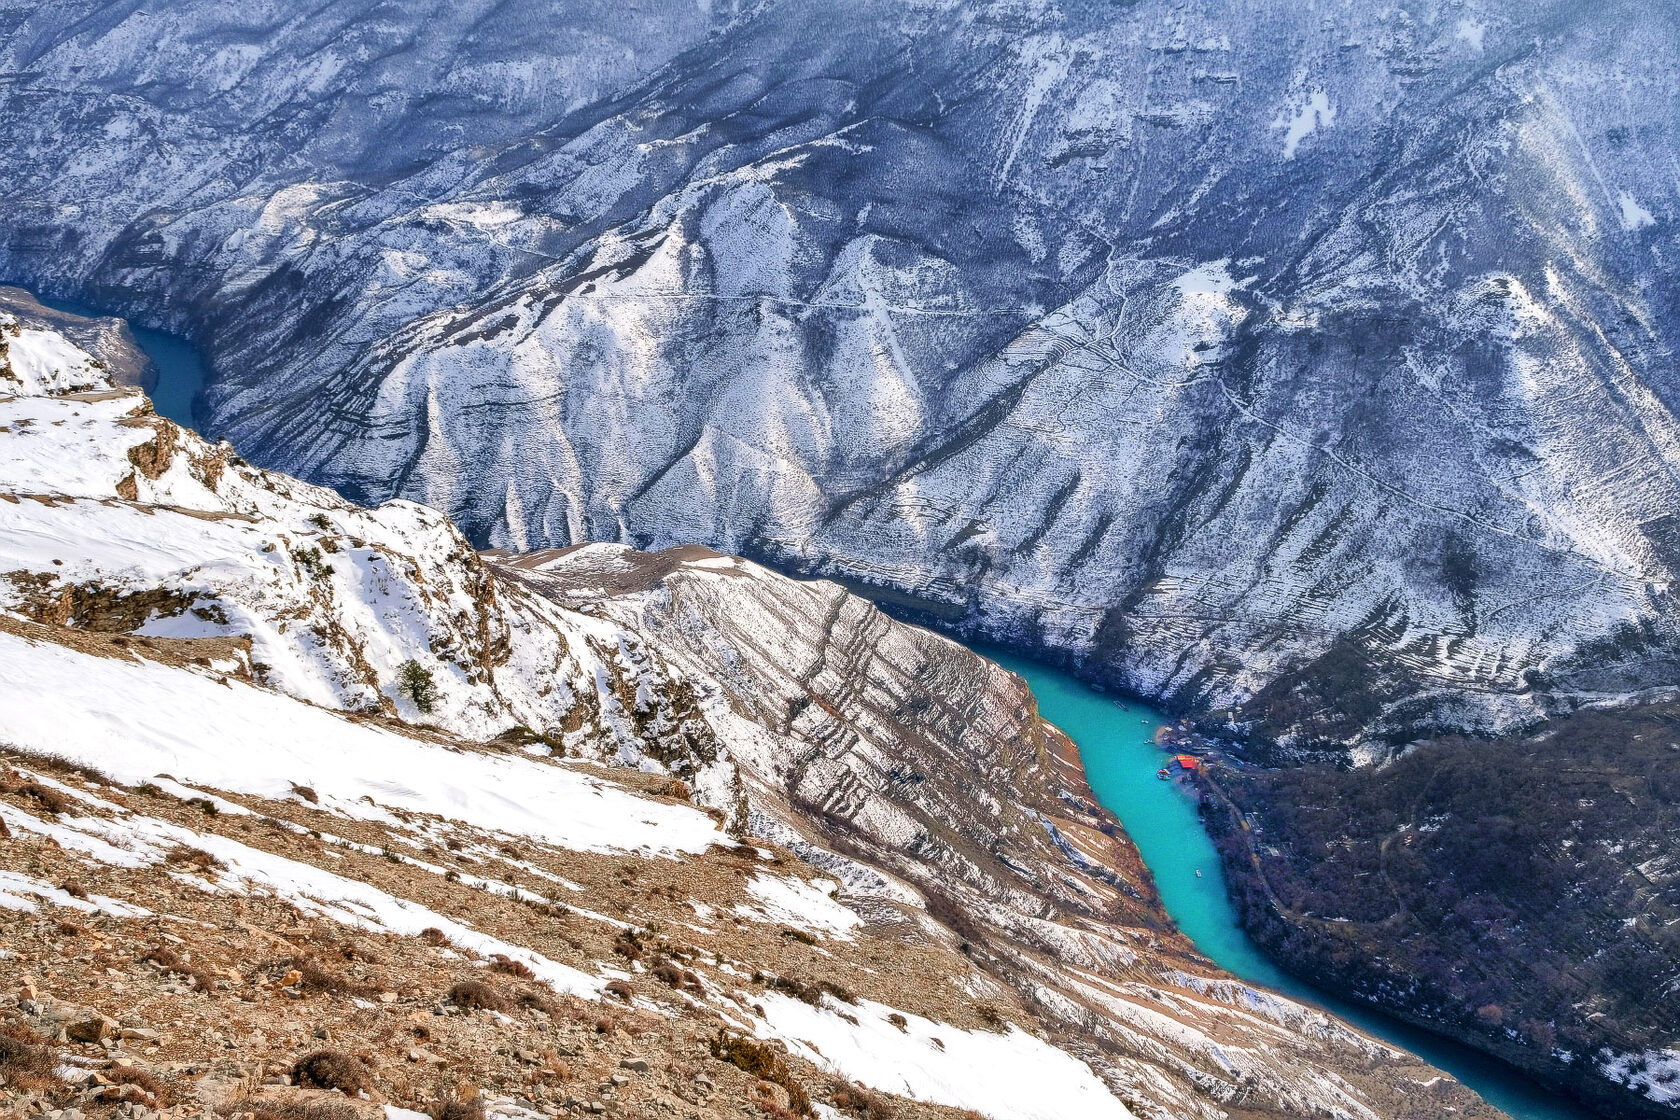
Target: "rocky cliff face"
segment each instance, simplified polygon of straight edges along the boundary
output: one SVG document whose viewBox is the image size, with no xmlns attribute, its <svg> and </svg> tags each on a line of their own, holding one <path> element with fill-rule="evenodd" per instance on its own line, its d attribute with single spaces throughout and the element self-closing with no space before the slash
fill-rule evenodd
<svg viewBox="0 0 1680 1120">
<path fill-rule="evenodd" d="M 195 335 L 215 364 L 206 423 L 261 461 L 370 500 L 413 497 L 448 511 L 476 543 L 523 549 L 611 538 L 653 547 L 692 541 L 874 586 L 946 621 L 1066 656 L 1108 679 L 1291 742 L 1396 742 L 1433 727 L 1498 729 L 1558 708 L 1667 683 L 1674 667 L 1674 184 L 1677 27 L 1666 7 L 1428 2 L 1319 8 L 1219 2 L 912 4 L 851 0 L 703 12 L 686 2 L 510 17 L 499 8 L 347 7 L 283 22 L 188 2 L 163 13 L 95 2 L 5 9 L 8 206 L 0 225 L 0 271 L 128 309 Z"/>
<path fill-rule="evenodd" d="M 468 1074 L 512 1109 L 578 1110 L 600 1095 L 568 1080 L 610 1073 L 625 1015 L 657 1077 L 602 1090 L 643 1108 L 674 1092 L 705 1118 L 737 1105 L 719 1086 L 800 1114 L 794 1089 L 869 1116 L 874 1092 L 902 1095 L 903 1116 L 1126 1117 L 1495 1115 L 1455 1082 L 1317 1012 L 1224 977 L 1171 930 L 1132 844 L 1091 798 L 1070 743 L 1039 718 L 1023 682 L 953 642 L 895 621 L 831 582 L 800 582 L 698 547 L 647 555 L 614 545 L 479 557 L 441 514 L 399 499 L 370 510 L 266 470 L 153 414 L 137 389 L 113 389 L 100 362 L 50 331 L 0 321 L 0 678 L 29 682 L 33 699 L 0 707 L 0 739 L 14 751 L 0 780 L 0 903 L 37 975 L 83 912 L 97 920 L 89 969 L 116 968 L 150 1022 L 186 1022 L 144 1058 L 163 1083 L 141 1093 L 152 1105 L 188 1091 L 238 1111 L 269 1070 L 299 1071 L 310 1042 L 285 1009 L 292 998 L 320 998 L 324 1037 L 352 1043 L 379 1093 L 400 1104 L 438 1096 L 409 1065 Z M 694 1076 L 694 1049 L 717 1029 L 781 1043 L 777 1067 L 742 1059 L 771 1089 Z M 6 1006 L 49 1039 L 66 1014 L 93 1021 L 59 972 Z M 572 1001 L 506 990 L 480 1018 L 463 988 L 477 958 L 497 983 L 541 982 Z M 189 956 L 111 955 L 108 943 L 160 939 L 191 937 Z M 142 1105 L 103 1073 L 77 1100 Z M 321 954 L 358 963 L 349 978 L 303 979 Z M 230 1037 L 255 1066 L 228 1069 L 218 1047 Z M 34 1088 L 6 1083 L 58 1102 L 70 1091 L 49 1079 Z M 340 925 L 377 938 L 345 950 Z"/>
<path fill-rule="evenodd" d="M 1270 770 L 1209 767 L 1199 776 L 1238 906 L 1254 939 L 1297 974 L 1488 1051 L 1614 1116 L 1680 1116 L 1680 872 L 1675 859 L 1680 832 L 1680 753 L 1673 705 L 1655 704 L 1573 714 L 1532 738 L 1471 742 L 1452 740 L 1424 744 L 1376 773 L 1312 766 Z"/>
</svg>

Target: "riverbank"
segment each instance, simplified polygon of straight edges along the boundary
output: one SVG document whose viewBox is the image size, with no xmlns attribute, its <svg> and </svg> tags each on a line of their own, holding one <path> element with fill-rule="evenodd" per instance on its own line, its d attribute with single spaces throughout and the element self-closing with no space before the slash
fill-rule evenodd
<svg viewBox="0 0 1680 1120">
<path fill-rule="evenodd" d="M 1154 738 L 1169 722 L 1163 714 L 1141 703 L 1101 693 L 1068 674 L 1001 649 L 981 645 L 974 648 L 1024 678 L 1035 693 L 1041 714 L 1068 734 L 1079 748 L 1088 783 L 1102 805 L 1118 817 L 1152 874 L 1165 909 L 1200 952 L 1234 975 L 1302 1002 L 1321 1007 L 1375 1037 L 1416 1054 L 1456 1078 L 1516 1120 L 1604 1120 L 1600 1116 L 1543 1087 L 1507 1063 L 1379 1012 L 1336 997 L 1280 969 L 1247 937 L 1229 894 L 1219 853 L 1199 815 L 1196 796 L 1176 781 L 1161 782 L 1155 772 L 1169 757 Z"/>
<path fill-rule="evenodd" d="M 1493 1054 L 1619 1117 L 1674 1117 L 1680 1073 L 1674 1066 L 1680 994 L 1672 983 L 1680 942 L 1680 882 L 1666 872 L 1680 787 L 1680 752 L 1670 745 L 1676 709 L 1659 705 L 1562 717 L 1540 737 L 1474 742 L 1454 739 L 1419 745 L 1374 774 L 1308 766 L 1279 770 L 1214 768 L 1203 779 L 1209 829 L 1217 839 L 1247 931 L 1273 955 L 1309 981 L 1352 994 Z"/>
<path fill-rule="evenodd" d="M 199 431 L 197 400 L 208 381 L 209 368 L 200 352 L 190 341 L 163 331 L 138 326 L 126 319 L 70 300 L 52 299 L 21 287 L 1 286 L 23 294 L 53 314 L 110 324 L 119 349 L 137 347 L 144 360 L 112 362 L 109 352 L 88 340 L 77 337 L 77 342 L 116 367 L 118 383 L 137 385 L 147 392 L 157 413 L 177 423 Z M 54 328 L 63 330 L 66 324 L 53 320 Z"/>
</svg>

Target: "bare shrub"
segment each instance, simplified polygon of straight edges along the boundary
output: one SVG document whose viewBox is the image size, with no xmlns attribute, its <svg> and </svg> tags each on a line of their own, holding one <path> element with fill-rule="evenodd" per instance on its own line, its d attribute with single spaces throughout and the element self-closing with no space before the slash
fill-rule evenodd
<svg viewBox="0 0 1680 1120">
<path fill-rule="evenodd" d="M 503 954 L 494 954 L 491 959 L 490 967 L 491 971 L 525 980 L 535 980 L 535 974 L 527 965 Z"/>
</svg>

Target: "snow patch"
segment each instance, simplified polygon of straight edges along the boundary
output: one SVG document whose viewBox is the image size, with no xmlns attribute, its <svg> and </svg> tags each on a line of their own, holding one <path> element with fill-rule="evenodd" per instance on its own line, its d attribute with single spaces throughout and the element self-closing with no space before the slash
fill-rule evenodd
<svg viewBox="0 0 1680 1120">
<path fill-rule="evenodd" d="M 1664 1049 L 1612 1055 L 1607 1050 L 1599 1067 L 1607 1078 L 1664 1105 L 1680 1103 L 1680 1049 Z"/>
<path fill-rule="evenodd" d="M 188 878 L 211 892 L 228 891 L 250 896 L 267 894 L 286 900 L 303 912 L 351 926 L 413 936 L 429 927 L 441 930 L 450 942 L 485 957 L 499 953 L 523 963 L 558 992 L 596 998 L 605 982 L 524 948 L 506 942 L 371 885 L 234 841 L 218 834 L 200 832 L 158 819 L 136 814 L 111 818 L 75 818 L 55 826 L 20 812 L 9 823 L 63 841 L 67 832 L 81 833 L 84 841 L 74 846 L 98 858 L 100 852 L 123 852 L 123 858 L 107 861 L 123 867 L 132 866 L 135 853 L 145 862 L 158 863 L 169 849 L 180 845 L 205 851 L 225 865 L 212 879 Z M 9 872 L 0 872 L 0 906 L 33 909 L 15 904 L 27 894 L 85 911 L 101 910 L 125 916 L 146 916 L 149 911 L 99 895 L 82 901 L 43 882 Z"/>
<path fill-rule="evenodd" d="M 0 738 L 27 752 L 60 755 L 91 766 L 129 785 L 166 773 L 185 783 L 273 798 L 290 797 L 294 782 L 312 786 L 331 807 L 351 817 L 386 819 L 380 805 L 439 815 L 483 829 L 520 834 L 580 851 L 639 851 L 671 856 L 725 841 L 712 820 L 698 809 L 638 797 L 608 782 L 518 755 L 487 756 L 416 741 L 262 689 L 149 663 L 89 655 L 0 633 L 0 679 L 29 680 L 37 693 L 54 697 L 53 704 L 7 705 L 0 709 Z"/>
<path fill-rule="evenodd" d="M 39 910 L 38 900 L 86 913 L 102 912 L 123 917 L 148 917 L 151 912 L 146 909 L 100 895 L 89 895 L 86 899 L 77 897 L 45 881 L 10 871 L 0 870 L 0 908 L 31 912 Z"/>
<path fill-rule="evenodd" d="M 1214 294 L 1223 295 L 1238 287 L 1228 270 L 1229 258 L 1223 258 L 1207 262 L 1184 273 L 1173 281 L 1173 286 L 1183 295 Z"/>
<path fill-rule="evenodd" d="M 1656 224 L 1655 216 L 1637 201 L 1629 192 L 1624 191 L 1618 196 L 1619 218 L 1622 229 L 1630 232 Z"/>
<path fill-rule="evenodd" d="M 735 913 L 747 919 L 782 924 L 844 940 L 850 940 L 850 931 L 861 923 L 860 917 L 853 911 L 835 901 L 832 896 L 838 889 L 838 883 L 826 882 L 827 890 L 810 881 L 759 874 L 745 884 L 746 891 L 761 903 L 757 909 L 735 906 Z"/>
<path fill-rule="evenodd" d="M 1006 1033 L 962 1030 L 866 1000 L 847 1010 L 855 1024 L 827 1007 L 818 1008 L 769 991 L 760 1000 L 765 1010 L 760 1033 L 783 1039 L 792 1052 L 867 1087 L 923 1101 L 973 1110 L 994 1120 L 1124 1120 L 1132 1115 L 1085 1063 L 1012 1025 Z M 906 1025 L 901 1029 L 889 1021 L 889 1014 L 900 1014 Z"/>
<path fill-rule="evenodd" d="M 1272 128 L 1285 130 L 1283 158 L 1292 160 L 1301 141 L 1319 129 L 1330 127 L 1337 115 L 1337 110 L 1331 105 L 1326 90 L 1318 89 L 1312 92 L 1305 103 L 1283 111 L 1273 123 Z"/>
</svg>

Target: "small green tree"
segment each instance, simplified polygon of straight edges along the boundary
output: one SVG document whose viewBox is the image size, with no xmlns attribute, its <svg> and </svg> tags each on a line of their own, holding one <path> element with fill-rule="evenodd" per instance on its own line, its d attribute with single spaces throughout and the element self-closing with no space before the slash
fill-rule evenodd
<svg viewBox="0 0 1680 1120">
<path fill-rule="evenodd" d="M 432 673 L 411 658 L 399 667 L 399 691 L 409 699 L 421 713 L 432 713 L 437 699 L 437 689 Z"/>
<path fill-rule="evenodd" d="M 331 569 L 325 562 L 319 549 L 311 547 L 300 547 L 292 550 L 292 556 L 297 562 L 314 580 L 321 581 L 331 577 Z"/>
</svg>

